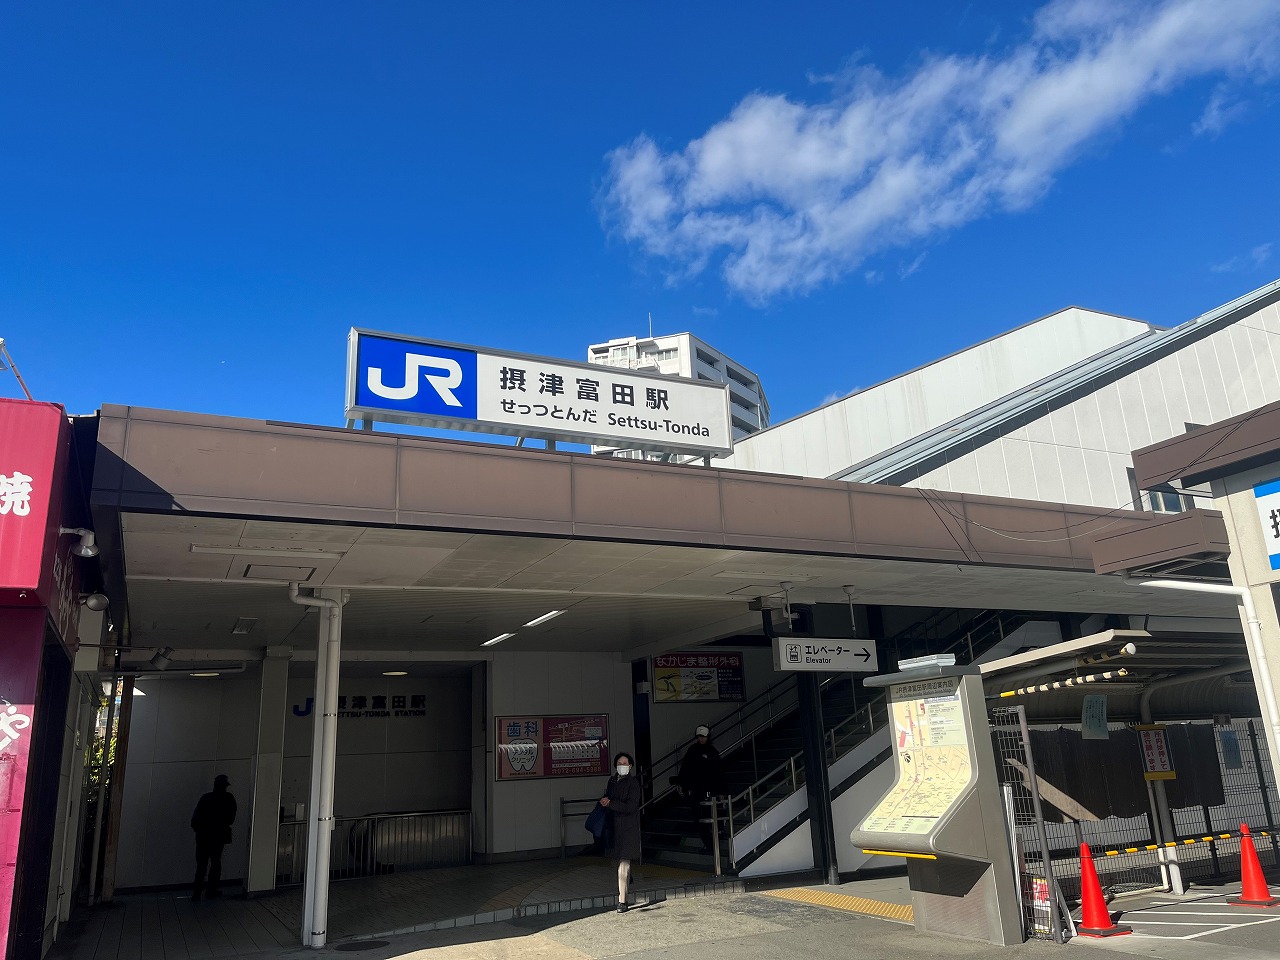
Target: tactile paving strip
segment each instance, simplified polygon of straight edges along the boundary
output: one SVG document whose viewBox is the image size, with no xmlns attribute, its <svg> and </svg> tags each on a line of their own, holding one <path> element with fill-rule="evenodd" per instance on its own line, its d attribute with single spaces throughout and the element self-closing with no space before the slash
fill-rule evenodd
<svg viewBox="0 0 1280 960">
<path fill-rule="evenodd" d="M 788 888 L 771 891 L 762 891 L 763 895 L 874 916 L 886 919 L 909 923 L 913 922 L 913 908 L 909 905 L 903 905 L 805 888 Z"/>
</svg>

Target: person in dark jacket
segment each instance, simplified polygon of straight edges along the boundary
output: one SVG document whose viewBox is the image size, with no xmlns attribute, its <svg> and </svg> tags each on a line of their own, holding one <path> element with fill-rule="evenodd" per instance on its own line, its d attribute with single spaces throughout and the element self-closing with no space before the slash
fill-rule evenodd
<svg viewBox="0 0 1280 960">
<path fill-rule="evenodd" d="M 229 778 L 221 773 L 215 778 L 212 791 L 201 796 L 191 817 L 191 827 L 196 836 L 196 871 L 193 886 L 192 901 L 198 901 L 203 894 L 211 899 L 220 895 L 218 887 L 221 876 L 221 859 L 224 846 L 231 840 L 231 828 L 236 818 L 237 806 L 234 796 L 228 791 Z"/>
<path fill-rule="evenodd" d="M 690 818 L 698 825 L 704 853 L 712 850 L 711 822 L 701 822 L 710 818 L 710 810 L 702 805 L 705 801 L 724 792 L 724 777 L 720 755 L 710 741 L 709 728 L 700 724 L 695 731 L 695 741 L 689 748 L 682 759 L 676 779 L 677 787 L 688 805 Z"/>
<path fill-rule="evenodd" d="M 627 909 L 627 891 L 630 879 L 631 861 L 641 859 L 640 809 L 642 801 L 641 787 L 635 774 L 633 757 L 626 753 L 620 753 L 614 758 L 615 772 L 609 779 L 604 797 L 598 802 L 612 814 L 612 845 L 609 852 L 618 862 L 618 887 L 619 891 L 617 913 L 624 913 Z"/>
</svg>

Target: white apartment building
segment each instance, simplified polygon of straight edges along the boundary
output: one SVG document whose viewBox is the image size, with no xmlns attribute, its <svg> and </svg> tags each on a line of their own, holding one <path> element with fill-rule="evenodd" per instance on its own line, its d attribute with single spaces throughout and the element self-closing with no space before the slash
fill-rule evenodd
<svg viewBox="0 0 1280 960">
<path fill-rule="evenodd" d="M 727 384 L 729 388 L 732 434 L 735 442 L 768 427 L 770 422 L 769 406 L 758 376 L 751 370 L 692 334 L 688 332 L 661 336 L 619 338 L 588 346 L 588 362 Z"/>
</svg>

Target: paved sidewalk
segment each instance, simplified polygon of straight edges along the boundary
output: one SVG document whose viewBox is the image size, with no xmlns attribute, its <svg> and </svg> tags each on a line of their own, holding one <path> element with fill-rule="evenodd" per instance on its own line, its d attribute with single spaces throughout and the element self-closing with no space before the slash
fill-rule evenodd
<svg viewBox="0 0 1280 960">
<path fill-rule="evenodd" d="M 625 960 L 848 960 L 852 957 L 883 960 L 1064 960 L 1062 947 L 1038 941 L 1004 949 L 981 943 L 918 934 L 906 924 L 761 894 L 738 894 L 669 900 L 619 914 L 610 910 L 518 918 L 486 925 L 338 944 L 329 948 L 335 956 L 353 954 L 373 960 Z M 317 952 L 296 948 L 269 954 L 245 956 L 244 960 L 310 960 Z M 1072 951 L 1072 960 L 1118 960 L 1115 955 L 1085 945 Z M 1148 960 L 1164 955 L 1152 952 Z"/>
<path fill-rule="evenodd" d="M 560 860 L 531 861 L 439 869 L 340 882 L 331 885 L 328 939 L 334 941 L 354 937 L 420 932 L 501 921 L 527 912 L 532 915 L 604 908 L 617 904 L 617 863 L 600 857 L 579 856 Z M 659 891 L 670 897 L 678 896 L 687 886 L 742 890 L 730 877 L 719 883 L 709 874 L 659 865 L 634 866 L 629 896 L 637 901 Z M 261 904 L 291 930 L 301 930 L 303 891 L 298 887 L 261 899 Z"/>
<path fill-rule="evenodd" d="M 491 924 L 524 916 L 547 916 L 586 910 L 599 912 L 616 904 L 616 863 L 601 858 L 580 856 L 572 858 L 441 869 L 338 882 L 331 885 L 328 939 L 331 945 L 352 938 L 415 933 Z M 187 891 L 119 895 L 112 904 L 78 911 L 50 955 L 52 960 L 187 960 L 258 955 L 261 950 L 289 950 L 301 942 L 303 891 L 291 888 L 250 900 L 233 896 L 193 904 Z M 632 901 L 741 891 L 741 883 L 693 871 L 652 865 L 634 867 L 631 892 Z"/>
<path fill-rule="evenodd" d="M 550 862 L 494 867 L 464 882 L 474 891 L 503 872 L 509 883 L 481 905 L 515 904 L 488 912 L 512 911 L 506 919 L 374 938 L 332 941 L 325 951 L 308 950 L 290 942 L 271 945 L 271 931 L 286 929 L 273 913 L 263 913 L 264 900 L 170 903 L 159 915 L 179 919 L 182 927 L 167 926 L 164 937 L 129 938 L 129 929 L 147 929 L 147 911 L 118 905 L 99 914 L 112 918 L 92 936 L 57 945 L 51 957 L 60 960 L 181 960 L 233 956 L 248 960 L 297 960 L 353 954 L 373 960 L 844 960 L 852 956 L 889 960 L 1119 960 L 1125 954 L 1151 960 L 1275 960 L 1280 911 L 1241 910 L 1224 903 L 1230 888 L 1197 888 L 1182 899 L 1159 894 L 1121 898 L 1110 905 L 1147 932 L 1103 941 L 1076 938 L 1066 947 L 1042 941 L 1001 948 L 982 943 L 921 934 L 900 916 L 910 901 L 905 877 L 881 877 L 834 886 L 816 885 L 749 893 L 705 894 L 707 887 L 671 887 L 677 895 L 618 914 L 608 906 L 555 912 L 517 911 L 534 905 L 532 898 L 554 892 L 579 892 L 612 878 L 610 863 Z M 376 898 L 348 883 L 334 885 L 338 895 L 372 906 Z M 429 884 L 381 884 L 381 897 L 428 889 Z M 677 880 L 669 871 L 654 869 L 644 885 Z M 434 871 L 442 885 L 458 886 L 457 871 Z"/>
</svg>

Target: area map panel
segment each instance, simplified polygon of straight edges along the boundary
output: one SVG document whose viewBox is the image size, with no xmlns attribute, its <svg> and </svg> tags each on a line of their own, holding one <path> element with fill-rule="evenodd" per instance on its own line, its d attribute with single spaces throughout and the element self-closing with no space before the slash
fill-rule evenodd
<svg viewBox="0 0 1280 960">
<path fill-rule="evenodd" d="M 897 780 L 889 792 L 870 813 L 861 826 L 862 831 L 919 835 L 928 833 L 962 795 L 973 779 L 973 766 L 968 741 L 967 723 L 958 691 L 959 677 L 931 679 L 895 685 L 891 689 L 894 747 L 896 754 Z"/>
</svg>

